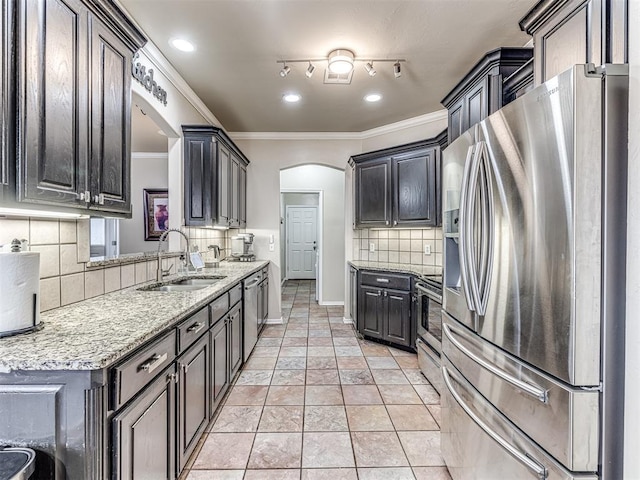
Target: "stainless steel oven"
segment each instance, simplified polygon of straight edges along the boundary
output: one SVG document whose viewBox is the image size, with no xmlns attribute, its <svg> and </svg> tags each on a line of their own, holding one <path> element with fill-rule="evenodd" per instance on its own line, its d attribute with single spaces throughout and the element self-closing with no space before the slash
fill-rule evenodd
<svg viewBox="0 0 640 480">
<path fill-rule="evenodd" d="M 441 364 L 440 357 L 442 349 L 442 280 L 440 276 L 426 276 L 415 282 L 415 288 L 417 299 L 417 334 L 416 347 L 418 354 L 418 359 L 421 371 L 438 392 L 442 391 L 443 384 L 440 369 Z"/>
</svg>

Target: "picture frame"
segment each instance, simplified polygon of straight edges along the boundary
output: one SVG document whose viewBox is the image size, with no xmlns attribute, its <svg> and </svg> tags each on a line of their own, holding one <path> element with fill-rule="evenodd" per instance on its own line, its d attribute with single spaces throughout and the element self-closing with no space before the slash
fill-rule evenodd
<svg viewBox="0 0 640 480">
<path fill-rule="evenodd" d="M 169 229 L 168 221 L 169 217 L 168 202 L 168 189 L 143 189 L 144 205 L 144 223 L 145 241 L 158 241 L 163 232 Z"/>
</svg>

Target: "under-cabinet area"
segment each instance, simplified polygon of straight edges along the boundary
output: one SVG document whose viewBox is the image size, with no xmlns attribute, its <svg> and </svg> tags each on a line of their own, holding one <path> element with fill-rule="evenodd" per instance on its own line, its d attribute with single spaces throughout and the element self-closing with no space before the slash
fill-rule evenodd
<svg viewBox="0 0 640 480">
<path fill-rule="evenodd" d="M 124 290 L 44 313 L 44 329 L 31 335 L 4 339 L 0 347 L 0 406 L 5 420 L 0 429 L 0 443 L 5 444 L 27 441 L 37 452 L 39 478 L 108 478 L 112 479 L 159 478 L 175 479 L 179 476 L 242 364 L 244 349 L 252 350 L 255 344 L 243 343 L 243 333 L 250 318 L 244 315 L 243 279 L 268 269 L 268 261 L 249 263 L 224 264 L 195 276 L 211 284 L 203 288 L 174 292 L 152 291 L 152 285 Z M 34 341 L 40 346 L 36 351 L 32 347 Z"/>
</svg>

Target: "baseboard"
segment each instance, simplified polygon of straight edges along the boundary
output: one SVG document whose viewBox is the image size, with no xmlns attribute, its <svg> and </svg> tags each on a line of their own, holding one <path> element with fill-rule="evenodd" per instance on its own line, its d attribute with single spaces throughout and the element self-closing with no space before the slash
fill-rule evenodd
<svg viewBox="0 0 640 480">
<path fill-rule="evenodd" d="M 285 282 L 286 284 L 287 279 L 286 277 L 282 279 L 281 282 L 281 287 L 284 286 Z"/>
<path fill-rule="evenodd" d="M 343 318 L 343 323 L 348 324 L 353 324 L 353 323 L 352 319 L 344 317 Z"/>
<path fill-rule="evenodd" d="M 344 301 L 323 301 L 318 303 L 322 306 L 344 306 Z"/>
<path fill-rule="evenodd" d="M 268 318 L 265 322 L 265 324 L 270 325 L 277 325 L 282 324 L 284 323 L 282 317 L 279 318 L 269 319 Z"/>
</svg>

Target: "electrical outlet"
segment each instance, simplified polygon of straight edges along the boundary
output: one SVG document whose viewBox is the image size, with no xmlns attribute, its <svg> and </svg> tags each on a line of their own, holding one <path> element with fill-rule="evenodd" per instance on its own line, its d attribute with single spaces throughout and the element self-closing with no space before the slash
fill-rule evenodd
<svg viewBox="0 0 640 480">
<path fill-rule="evenodd" d="M 375 252 L 375 245 L 374 243 L 370 243 L 369 250 L 371 252 Z"/>
<path fill-rule="evenodd" d="M 427 255 L 431 255 L 431 245 L 427 244 L 425 244 L 424 247 L 424 254 Z"/>
<path fill-rule="evenodd" d="M 273 252 L 274 250 L 275 252 L 275 245 L 274 243 L 270 243 L 269 246 L 269 251 Z"/>
</svg>

